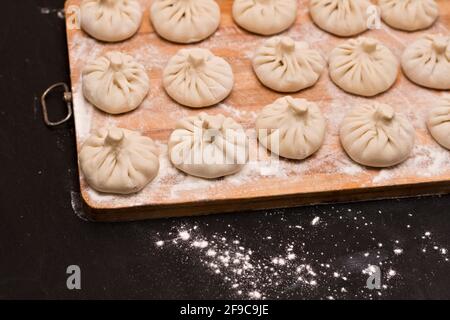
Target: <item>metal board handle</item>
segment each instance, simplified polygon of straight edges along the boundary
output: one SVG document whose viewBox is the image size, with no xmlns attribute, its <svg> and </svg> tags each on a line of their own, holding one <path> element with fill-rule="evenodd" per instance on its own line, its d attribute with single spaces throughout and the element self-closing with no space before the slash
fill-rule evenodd
<svg viewBox="0 0 450 320">
<path fill-rule="evenodd" d="M 69 88 L 67 84 L 63 82 L 55 84 L 51 86 L 45 91 L 41 97 L 41 102 L 43 113 L 44 121 L 47 126 L 52 127 L 58 126 L 65 123 L 71 118 L 73 113 L 72 102 L 72 93 Z M 63 100 L 65 101 L 67 108 L 67 114 L 65 118 L 59 121 L 54 122 L 49 120 L 47 107 L 46 100 L 47 95 L 51 92 L 58 87 L 63 87 L 64 89 Z"/>
</svg>

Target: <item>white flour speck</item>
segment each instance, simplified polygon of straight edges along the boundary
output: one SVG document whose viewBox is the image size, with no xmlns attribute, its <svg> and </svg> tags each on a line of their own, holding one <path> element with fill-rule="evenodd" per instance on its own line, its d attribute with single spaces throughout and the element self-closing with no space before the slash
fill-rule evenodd
<svg viewBox="0 0 450 320">
<path fill-rule="evenodd" d="M 187 241 L 190 237 L 190 234 L 186 231 L 181 231 L 180 233 L 179 231 L 179 236 L 183 241 Z"/>
<path fill-rule="evenodd" d="M 51 10 L 50 9 L 46 7 L 44 7 L 40 8 L 40 10 L 41 14 L 45 14 L 46 15 L 51 13 Z"/>
<path fill-rule="evenodd" d="M 311 225 L 315 226 L 316 225 L 319 223 L 320 219 L 320 217 L 316 217 L 311 221 Z"/>
<path fill-rule="evenodd" d="M 398 274 L 397 273 L 395 270 L 391 269 L 390 269 L 387 274 L 387 278 L 390 279 Z"/>
<path fill-rule="evenodd" d="M 191 244 L 195 247 L 202 248 L 206 248 L 208 246 L 208 242 L 204 240 L 200 240 L 202 241 L 195 241 Z"/>
<path fill-rule="evenodd" d="M 249 297 L 253 299 L 261 299 L 262 295 L 257 291 L 253 291 L 249 293 Z"/>
</svg>

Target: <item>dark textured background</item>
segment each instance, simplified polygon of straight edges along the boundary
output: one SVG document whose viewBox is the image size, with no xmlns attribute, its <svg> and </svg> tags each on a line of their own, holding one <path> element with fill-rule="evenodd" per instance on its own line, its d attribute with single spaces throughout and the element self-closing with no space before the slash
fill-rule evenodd
<svg viewBox="0 0 450 320">
<path fill-rule="evenodd" d="M 62 0 L 9 0 L 2 3 L 0 23 L 0 220 L 0 298 L 232 298 L 247 297 L 254 289 L 267 298 L 450 298 L 450 266 L 447 250 L 450 246 L 450 196 L 368 202 L 354 204 L 330 205 L 193 218 L 114 224 L 95 224 L 79 219 L 78 181 L 73 122 L 53 130 L 43 124 L 39 101 L 40 94 L 52 83 L 69 80 L 64 21 L 61 16 Z M 220 260 L 207 257 L 205 249 L 192 247 L 192 239 L 207 240 L 210 248 L 235 254 L 240 245 L 253 252 L 252 261 L 255 269 L 242 275 L 234 274 L 229 267 L 222 267 L 219 274 L 211 263 Z M 382 264 L 383 290 L 373 291 L 364 288 L 367 276 L 362 273 L 368 264 Z M 73 263 L 82 268 L 82 291 L 66 290 L 66 267 Z M 273 264 L 273 257 L 284 256 L 289 245 L 297 257 L 285 266 Z M 303 264 L 310 266 L 314 274 L 306 273 L 305 278 L 316 280 L 314 284 L 301 281 L 297 267 Z M 59 117 L 64 110 L 56 98 L 52 100 L 52 116 Z M 191 240 L 177 239 L 179 231 L 190 232 Z M 243 290 L 240 296 L 232 285 L 236 283 Z M 162 248 L 155 245 L 156 241 L 164 241 Z M 388 270 L 395 270 L 395 276 L 389 275 Z"/>
</svg>

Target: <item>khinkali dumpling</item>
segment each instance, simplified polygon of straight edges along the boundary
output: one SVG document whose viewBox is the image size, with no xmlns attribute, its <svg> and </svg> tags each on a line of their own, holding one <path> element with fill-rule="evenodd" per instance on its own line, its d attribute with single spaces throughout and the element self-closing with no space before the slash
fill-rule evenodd
<svg viewBox="0 0 450 320">
<path fill-rule="evenodd" d="M 110 114 L 118 114 L 127 112 L 136 109 L 142 102 L 148 93 L 150 87 L 147 73 L 143 65 L 135 61 L 133 57 L 117 51 L 113 51 L 90 62 L 84 67 L 82 83 L 84 95 L 88 101 L 98 108 Z"/>
<path fill-rule="evenodd" d="M 150 10 L 152 24 L 158 34 L 162 37 L 170 41 L 180 43 L 190 43 L 200 41 L 208 37 L 215 32 L 219 25 L 220 21 L 220 8 L 214 0 L 153 0 Z"/>
<path fill-rule="evenodd" d="M 435 0 L 379 0 L 378 3 L 381 10 L 381 17 L 391 27 L 407 31 L 414 31 L 427 28 L 431 26 L 435 22 L 439 15 L 439 8 Z"/>
<path fill-rule="evenodd" d="M 213 105 L 225 99 L 230 93 L 233 87 L 234 81 L 233 73 L 229 64 L 223 59 L 214 55 L 207 49 L 194 48 L 192 49 L 183 49 L 170 59 L 163 73 L 163 83 L 167 92 L 174 100 L 183 105 L 195 108 L 205 107 Z"/>
<path fill-rule="evenodd" d="M 248 160 L 248 139 L 244 131 L 243 127 L 232 119 L 221 115 L 209 115 L 202 112 L 196 116 L 192 116 L 181 120 L 177 123 L 176 128 L 171 135 L 168 143 L 170 159 L 174 166 L 187 174 L 208 179 L 213 179 L 233 174 L 241 170 Z"/>
<path fill-rule="evenodd" d="M 324 141 L 326 129 L 326 122 L 319 108 L 315 103 L 302 99 L 296 99 L 289 96 L 278 99 L 264 108 L 259 115 L 256 122 L 256 128 L 259 140 L 262 145 L 274 153 L 286 158 L 299 160 L 307 158 L 318 150 L 322 145 Z"/>
<path fill-rule="evenodd" d="M 159 170 L 159 159 L 157 153 L 157 148 L 152 140 L 148 137 L 143 136 L 137 132 L 115 127 L 103 128 L 97 131 L 87 139 L 81 148 L 79 155 L 79 160 L 81 169 L 89 185 L 98 191 L 109 193 L 128 194 L 137 192 L 144 188 L 147 184 L 155 178 Z"/>
<path fill-rule="evenodd" d="M 326 64 L 326 62 L 319 52 L 310 48 L 308 43 L 304 42 L 296 42 L 292 39 L 288 37 L 276 37 L 266 41 L 263 46 L 257 49 L 253 62 L 253 68 L 260 81 L 266 86 L 274 90 L 281 92 L 295 92 L 314 85 L 318 80 Z"/>
<path fill-rule="evenodd" d="M 413 149 L 415 137 L 415 130 L 407 118 L 401 114 L 395 112 L 391 106 L 375 102 L 369 104 L 353 108 L 346 116 L 341 124 L 340 137 L 342 145 L 350 157 L 355 161 L 363 165 L 374 167 L 389 167 L 400 163 L 407 159 Z"/>
<path fill-rule="evenodd" d="M 138 0 L 84 0 L 81 4 L 81 11 L 80 20 L 82 29 L 90 35 L 95 38 L 102 41 L 112 42 L 121 41 L 129 38 L 136 33 L 140 26 L 142 18 L 142 11 Z"/>
<path fill-rule="evenodd" d="M 239 26 L 251 32 L 264 35 L 271 35 L 279 33 L 287 29 L 295 22 L 297 15 L 297 0 L 235 0 L 233 4 L 232 13 L 234 19 Z"/>
<path fill-rule="evenodd" d="M 403 70 L 408 78 L 419 85 L 435 89 L 450 90 L 450 37 L 441 35 L 427 35 L 407 47 L 402 57 L 402 64 Z"/>
<path fill-rule="evenodd" d="M 351 39 L 345 43 L 337 47 L 331 52 L 329 64 L 330 77 L 339 87 L 347 92 L 363 96 L 374 96 L 387 90 L 393 85 L 397 78 L 399 68 L 399 64 L 393 53 L 386 47 L 375 39 L 369 38 L 361 37 L 357 39 Z"/>
<path fill-rule="evenodd" d="M 311 0 L 310 2 L 309 9 L 312 19 L 320 28 L 330 33 L 343 37 L 352 36 L 362 33 L 368 29 L 368 22 L 367 11 L 371 3 L 367 0 Z"/>
<path fill-rule="evenodd" d="M 446 148 L 450 150 L 450 95 L 447 95 L 439 102 L 437 106 L 433 107 L 429 115 L 427 124 L 430 132 L 436 141 L 441 145 Z"/>
</svg>

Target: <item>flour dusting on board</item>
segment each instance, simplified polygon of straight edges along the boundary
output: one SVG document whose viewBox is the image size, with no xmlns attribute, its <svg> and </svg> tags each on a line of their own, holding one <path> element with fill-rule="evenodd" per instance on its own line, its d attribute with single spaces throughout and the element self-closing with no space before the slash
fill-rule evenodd
<svg viewBox="0 0 450 320">
<path fill-rule="evenodd" d="M 140 131 L 155 140 L 160 147 L 161 168 L 157 178 L 138 194 L 126 196 L 103 195 L 91 189 L 81 177 L 82 192 L 90 201 L 91 205 L 112 208 L 151 204 L 170 204 L 198 200 L 224 199 L 279 195 L 286 191 L 304 193 L 345 189 L 351 186 L 367 187 L 441 180 L 450 177 L 450 154 L 434 142 L 427 131 L 425 123 L 429 108 L 440 98 L 440 93 L 416 86 L 402 75 L 391 90 L 374 98 L 378 101 L 391 104 L 397 111 L 405 114 L 416 128 L 417 138 L 413 155 L 404 163 L 392 169 L 377 170 L 365 168 L 353 162 L 343 151 L 339 142 L 339 126 L 344 116 L 353 106 L 367 103 L 368 99 L 347 94 L 334 85 L 325 70 L 316 86 L 293 95 L 315 101 L 322 110 L 327 121 L 327 133 L 324 145 L 316 154 L 304 161 L 290 161 L 276 158 L 258 145 L 254 129 L 254 122 L 261 108 L 281 96 L 261 86 L 252 71 L 251 59 L 256 48 L 262 44 L 265 38 L 249 34 L 236 26 L 227 19 L 223 19 L 221 27 L 214 35 L 199 44 L 183 46 L 171 44 L 158 38 L 155 34 L 145 32 L 121 43 L 105 44 L 93 40 L 80 31 L 69 32 L 69 50 L 71 66 L 78 148 L 95 128 L 112 125 Z M 168 157 L 166 143 L 178 120 L 203 111 L 222 114 L 232 117 L 246 128 L 250 141 L 250 161 L 239 174 L 213 181 L 187 176 L 174 168 Z M 211 49 L 215 54 L 223 56 L 231 65 L 235 74 L 235 87 L 229 98 L 215 107 L 204 110 L 195 110 L 179 106 L 167 96 L 162 86 L 161 75 L 168 60 L 178 49 L 197 46 Z M 138 109 L 125 115 L 111 116 L 96 109 L 84 99 L 81 87 L 81 71 L 86 62 L 111 50 L 120 50 L 131 54 L 148 69 L 151 87 L 149 95 Z M 306 1 L 300 0 L 298 23 L 284 33 L 295 39 L 308 42 L 326 58 L 333 48 L 344 40 L 331 36 L 314 25 L 309 19 Z M 366 35 L 382 39 L 399 58 L 406 45 L 424 32 L 405 34 L 383 25 L 382 30 L 369 30 Z M 447 28 L 439 21 L 427 32 L 438 32 Z M 142 7 L 149 8 L 149 1 L 141 0 Z M 149 21 L 144 21 L 143 31 L 149 29 Z"/>
<path fill-rule="evenodd" d="M 410 158 L 403 163 L 393 168 L 380 170 L 378 174 L 373 178 L 372 182 L 375 184 L 379 184 L 398 176 L 400 176 L 412 167 L 417 167 L 416 175 L 422 177 L 430 177 L 437 175 L 450 166 L 450 153 L 446 150 L 436 144 L 437 145 L 416 145 Z"/>
</svg>

